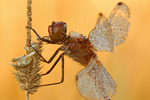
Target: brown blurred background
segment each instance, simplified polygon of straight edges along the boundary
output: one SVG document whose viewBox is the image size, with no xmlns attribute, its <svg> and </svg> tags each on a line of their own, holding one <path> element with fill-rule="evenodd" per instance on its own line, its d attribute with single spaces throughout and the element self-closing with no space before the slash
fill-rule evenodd
<svg viewBox="0 0 150 100">
<path fill-rule="evenodd" d="M 150 23 L 150 0 L 121 0 L 129 6 L 131 13 L 131 24 L 128 37 L 126 41 L 122 45 L 115 47 L 114 53 L 104 52 L 98 52 L 99 59 L 100 59 L 105 67 L 111 75 L 118 85 L 117 89 L 117 93 L 113 96 L 111 100 L 150 100 L 150 78 L 149 80 L 150 74 Z M 20 90 L 18 83 L 12 74 L 14 70 L 9 64 L 10 60 L 15 57 L 23 55 L 27 52 L 24 49 L 26 37 L 26 31 L 25 26 L 27 25 L 26 8 L 27 0 L 0 0 L 0 64 L 0 100 L 25 100 L 24 91 Z M 87 36 L 91 30 L 95 25 L 98 12 L 102 12 L 105 16 L 109 16 L 109 15 L 114 7 L 120 0 L 33 0 L 32 7 L 33 13 L 32 20 L 33 27 L 41 36 L 48 35 L 48 25 L 53 21 L 66 21 L 68 28 L 68 32 L 72 30 Z M 76 88 L 75 79 L 76 74 L 84 67 L 75 62 L 71 59 L 65 56 L 65 80 L 63 84 L 53 86 L 45 87 L 40 88 L 39 91 L 32 95 L 30 95 L 30 100 L 85 100 L 79 93 Z M 50 75 L 46 76 L 42 79 L 42 84 L 47 83 L 56 82 L 60 80 L 61 76 L 61 64 L 60 62 Z M 57 45 L 45 45 L 44 47 L 43 56 L 48 59 L 55 51 L 59 46 Z M 42 64 L 45 66 L 42 70 L 42 72 L 46 72 L 52 64 Z M 32 34 L 33 40 L 35 40 L 35 36 L 36 35 Z"/>
</svg>

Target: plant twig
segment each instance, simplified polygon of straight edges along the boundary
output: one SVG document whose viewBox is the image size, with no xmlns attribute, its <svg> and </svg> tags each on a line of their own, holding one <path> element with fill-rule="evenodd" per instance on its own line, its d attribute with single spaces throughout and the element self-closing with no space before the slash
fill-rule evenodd
<svg viewBox="0 0 150 100">
<path fill-rule="evenodd" d="M 27 91 L 25 91 L 26 100 L 29 100 L 29 92 Z"/>
<path fill-rule="evenodd" d="M 27 27 L 32 27 L 32 22 L 31 24 L 32 19 L 31 14 L 32 16 L 32 10 L 31 6 L 32 0 L 27 0 Z M 27 40 L 26 38 L 27 45 L 27 49 L 26 50 L 27 54 L 28 54 L 30 50 L 31 40 L 31 29 L 29 28 L 27 28 Z M 27 91 L 25 91 L 26 100 L 29 100 L 29 92 Z"/>
<path fill-rule="evenodd" d="M 27 0 L 27 27 L 32 27 L 32 22 L 31 24 L 32 19 L 31 14 L 32 16 L 32 10 L 31 6 L 32 0 Z M 30 47 L 31 43 L 31 29 L 29 28 L 27 28 L 27 40 L 26 38 L 27 43 L 27 47 L 31 48 Z M 29 49 L 27 49 L 27 54 L 29 50 Z"/>
</svg>

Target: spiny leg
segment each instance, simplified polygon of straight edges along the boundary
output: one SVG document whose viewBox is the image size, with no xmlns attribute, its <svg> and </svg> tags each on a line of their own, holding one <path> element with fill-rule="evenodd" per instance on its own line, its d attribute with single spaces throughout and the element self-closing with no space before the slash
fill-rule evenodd
<svg viewBox="0 0 150 100">
<path fill-rule="evenodd" d="M 59 84 L 63 83 L 64 79 L 64 57 L 65 53 L 62 53 L 53 65 L 45 74 L 41 74 L 43 75 L 41 76 L 49 74 L 54 68 L 61 58 L 62 60 L 62 77 L 60 82 L 53 83 L 41 85 L 32 87 L 30 89 L 34 89 L 33 88 L 46 86 Z M 29 89 L 25 89 L 28 90 L 29 90 Z"/>
<path fill-rule="evenodd" d="M 52 44 L 53 44 L 55 43 L 49 40 L 44 38 L 45 37 L 41 38 L 41 37 L 33 28 L 25 26 L 27 27 L 25 28 L 30 28 L 38 37 L 39 39 L 45 42 Z"/>
<path fill-rule="evenodd" d="M 53 60 L 60 50 L 62 50 L 62 47 L 58 48 L 49 60 L 47 61 L 36 49 L 31 46 L 42 59 L 40 60 L 46 63 L 49 63 Z"/>
<path fill-rule="evenodd" d="M 62 58 L 62 70 L 64 67 L 64 57 L 65 53 L 62 53 L 53 65 L 45 74 L 41 74 L 43 75 L 41 76 L 49 74 L 53 69 L 61 58 Z"/>
</svg>

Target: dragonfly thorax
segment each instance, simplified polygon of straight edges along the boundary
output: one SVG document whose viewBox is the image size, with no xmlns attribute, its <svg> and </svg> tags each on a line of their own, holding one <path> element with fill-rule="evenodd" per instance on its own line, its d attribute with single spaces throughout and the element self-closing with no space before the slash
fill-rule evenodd
<svg viewBox="0 0 150 100">
<path fill-rule="evenodd" d="M 90 42 L 89 39 L 81 34 L 70 32 L 68 36 L 70 37 L 64 42 L 64 45 L 67 49 L 64 50 L 69 57 L 74 58 L 72 59 L 80 63 L 81 64 L 86 66 L 89 62 L 91 57 L 93 56 L 91 55 L 95 55 L 94 51 L 93 50 Z"/>
</svg>

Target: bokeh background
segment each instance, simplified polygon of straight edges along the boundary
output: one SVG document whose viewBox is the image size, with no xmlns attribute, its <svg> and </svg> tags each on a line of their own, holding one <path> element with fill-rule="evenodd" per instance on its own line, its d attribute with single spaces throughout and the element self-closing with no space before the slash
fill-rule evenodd
<svg viewBox="0 0 150 100">
<path fill-rule="evenodd" d="M 115 47 L 114 51 L 113 53 L 105 52 L 97 52 L 100 60 L 116 82 L 117 84 L 117 93 L 113 96 L 111 100 L 150 100 L 150 77 L 150 14 L 150 0 L 121 0 L 129 6 L 131 13 L 131 24 L 128 37 L 126 41 L 122 45 Z M 0 0 L 0 100 L 25 100 L 25 96 L 24 91 L 20 90 L 19 84 L 14 77 L 13 72 L 14 70 L 9 64 L 12 58 L 23 55 L 27 52 L 24 49 L 26 38 L 26 31 L 25 26 L 27 25 L 26 8 L 27 0 Z M 50 25 L 52 21 L 66 21 L 68 28 L 68 32 L 72 30 L 85 35 L 86 37 L 95 25 L 98 12 L 102 12 L 105 16 L 109 16 L 109 15 L 114 7 L 120 0 L 33 0 L 32 7 L 33 14 L 32 19 L 33 19 L 32 24 L 33 28 L 42 36 L 48 35 L 48 25 Z M 63 84 L 53 86 L 45 87 L 40 88 L 39 91 L 32 95 L 30 95 L 30 100 L 85 100 L 79 93 L 76 88 L 75 79 L 76 74 L 84 67 L 65 56 L 65 80 Z M 42 79 L 42 84 L 47 83 L 56 82 L 60 80 L 61 76 L 61 64 L 60 62 L 50 75 L 46 76 Z M 47 60 L 52 55 L 59 46 L 57 45 L 45 45 L 44 48 L 43 55 Z M 42 64 L 45 66 L 42 70 L 42 72 L 46 72 L 54 62 L 50 64 Z M 35 35 L 32 33 L 33 41 L 35 41 Z"/>
</svg>

